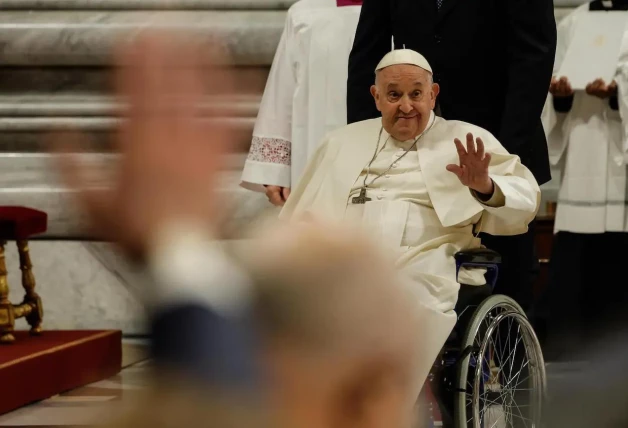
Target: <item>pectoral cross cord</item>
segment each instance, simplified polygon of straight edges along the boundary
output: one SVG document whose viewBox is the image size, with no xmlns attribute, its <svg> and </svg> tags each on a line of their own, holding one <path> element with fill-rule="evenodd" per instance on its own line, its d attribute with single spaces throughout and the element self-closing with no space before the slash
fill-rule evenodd
<svg viewBox="0 0 628 428">
<path fill-rule="evenodd" d="M 388 137 L 380 149 L 379 147 L 383 130 L 383 125 L 380 129 L 374 154 L 366 169 L 366 173 L 364 179 L 364 184 L 361 188 L 358 196 L 351 199 L 353 204 L 364 204 L 372 199 L 367 197 L 366 191 L 368 186 L 372 184 L 391 170 L 393 166 L 409 153 L 417 144 L 418 140 L 429 131 L 436 121 L 432 120 L 427 129 L 416 137 L 412 145 L 384 171 L 373 178 L 369 184 L 366 183 L 370 173 L 370 169 L 377 156 L 385 147 L 390 137 Z"/>
</svg>

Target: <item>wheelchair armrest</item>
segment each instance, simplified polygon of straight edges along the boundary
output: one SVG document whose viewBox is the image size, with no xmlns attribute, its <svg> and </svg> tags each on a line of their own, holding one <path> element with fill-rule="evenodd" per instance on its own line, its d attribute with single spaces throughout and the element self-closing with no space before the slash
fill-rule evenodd
<svg viewBox="0 0 628 428">
<path fill-rule="evenodd" d="M 456 253 L 454 257 L 458 265 L 468 264 L 479 265 L 493 265 L 501 263 L 501 255 L 498 253 L 492 250 L 484 248 L 475 248 L 473 249 L 463 250 Z"/>
</svg>

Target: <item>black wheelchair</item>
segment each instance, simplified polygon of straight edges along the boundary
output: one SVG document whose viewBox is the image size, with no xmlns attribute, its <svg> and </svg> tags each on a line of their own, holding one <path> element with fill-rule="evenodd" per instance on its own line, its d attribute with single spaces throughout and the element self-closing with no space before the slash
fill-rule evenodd
<svg viewBox="0 0 628 428">
<path fill-rule="evenodd" d="M 540 344 L 531 324 L 522 308 L 508 296 L 493 294 L 501 260 L 499 253 L 482 248 L 458 252 L 455 256 L 457 272 L 463 267 L 486 269 L 487 286 L 474 286 L 462 285 L 456 309 L 458 320 L 430 374 L 424 388 L 433 399 L 422 400 L 427 407 L 426 418 L 421 418 L 422 425 L 452 428 L 495 428 L 514 427 L 537 428 L 541 426 L 541 413 L 546 394 L 546 370 Z"/>
</svg>

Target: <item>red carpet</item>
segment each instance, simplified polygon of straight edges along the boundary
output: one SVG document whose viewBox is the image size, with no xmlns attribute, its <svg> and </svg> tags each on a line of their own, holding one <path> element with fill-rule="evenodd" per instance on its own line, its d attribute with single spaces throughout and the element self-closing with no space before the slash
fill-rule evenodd
<svg viewBox="0 0 628 428">
<path fill-rule="evenodd" d="M 45 331 L 42 336 L 32 337 L 26 332 L 16 332 L 16 342 L 11 345 L 0 345 L 0 415 L 30 403 L 51 397 L 62 392 L 114 376 L 121 370 L 122 356 L 122 337 L 120 331 Z"/>
</svg>

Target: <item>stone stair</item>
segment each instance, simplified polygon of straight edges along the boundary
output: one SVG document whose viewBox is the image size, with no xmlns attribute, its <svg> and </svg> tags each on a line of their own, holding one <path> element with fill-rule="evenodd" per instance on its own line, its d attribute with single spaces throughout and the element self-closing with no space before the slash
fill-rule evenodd
<svg viewBox="0 0 628 428">
<path fill-rule="evenodd" d="M 123 101 L 114 99 L 111 92 L 111 62 L 112 46 L 118 41 L 132 37 L 148 25 L 192 30 L 195 43 L 206 44 L 218 38 L 236 65 L 237 95 L 221 93 L 220 88 L 212 88 L 213 97 L 206 100 L 202 108 L 219 114 L 221 122 L 229 124 L 235 131 L 234 151 L 240 155 L 234 155 L 231 172 L 225 174 L 228 190 L 237 197 L 251 194 L 237 187 L 241 167 L 250 143 L 252 130 L 271 61 L 283 27 L 286 9 L 292 2 L 261 0 L 178 0 L 174 1 L 130 0 L 22 0 L 18 1 L 0 0 L 0 78 L 0 204 L 26 204 L 49 212 L 50 227 L 45 239 L 69 239 L 86 238 L 83 222 L 69 195 L 49 171 L 50 155 L 45 153 L 49 135 L 70 127 L 88 135 L 90 143 L 86 148 L 96 157 L 105 156 L 110 151 L 113 132 L 125 107 Z"/>
</svg>

